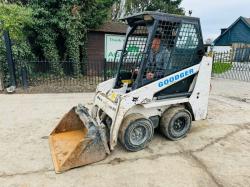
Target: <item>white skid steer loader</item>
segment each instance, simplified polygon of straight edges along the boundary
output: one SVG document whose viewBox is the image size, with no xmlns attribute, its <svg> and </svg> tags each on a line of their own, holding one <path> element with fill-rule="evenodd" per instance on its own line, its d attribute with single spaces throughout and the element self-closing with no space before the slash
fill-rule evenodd
<svg viewBox="0 0 250 187">
<path fill-rule="evenodd" d="M 192 121 L 205 119 L 207 115 L 208 101 L 212 63 L 212 58 L 205 55 L 199 18 L 180 16 L 157 12 L 143 12 L 123 19 L 128 25 L 125 43 L 122 50 L 120 50 L 119 61 L 116 71 L 116 77 L 103 82 L 98 85 L 94 99 L 94 105 L 90 114 L 87 108 L 81 105 L 73 108 L 66 114 L 54 130 L 49 137 L 49 141 L 52 157 L 56 172 L 62 172 L 71 168 L 80 166 L 103 160 L 115 147 L 118 140 L 128 151 L 138 151 L 144 148 L 152 140 L 155 128 L 159 128 L 166 137 L 171 140 L 178 140 L 186 136 L 190 129 Z"/>
</svg>

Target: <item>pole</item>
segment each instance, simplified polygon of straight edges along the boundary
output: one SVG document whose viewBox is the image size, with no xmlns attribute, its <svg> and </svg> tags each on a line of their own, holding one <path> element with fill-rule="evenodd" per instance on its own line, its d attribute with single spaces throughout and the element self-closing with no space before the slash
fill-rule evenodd
<svg viewBox="0 0 250 187">
<path fill-rule="evenodd" d="M 107 79 L 107 62 L 105 57 L 104 60 L 104 64 L 103 68 L 104 74 L 104 81 L 108 80 Z"/>
<path fill-rule="evenodd" d="M 23 62 L 22 64 L 21 71 L 22 83 L 25 90 L 29 89 L 28 88 L 28 77 L 27 74 L 28 76 L 27 69 L 27 68 L 25 64 Z"/>
<path fill-rule="evenodd" d="M 0 70 L 0 91 L 3 91 L 4 90 L 3 77 L 3 73 L 1 72 L 1 68 Z"/>
<path fill-rule="evenodd" d="M 15 66 L 13 58 L 12 50 L 11 41 L 9 36 L 9 32 L 5 30 L 3 33 L 4 41 L 5 41 L 6 51 L 7 61 L 9 69 L 10 76 L 11 80 L 11 86 L 16 86 L 16 81 L 15 70 Z"/>
</svg>

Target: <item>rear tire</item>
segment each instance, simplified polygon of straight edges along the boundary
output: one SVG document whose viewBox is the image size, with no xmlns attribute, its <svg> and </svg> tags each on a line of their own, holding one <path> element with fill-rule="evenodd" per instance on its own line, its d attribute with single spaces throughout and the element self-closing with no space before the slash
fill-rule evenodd
<svg viewBox="0 0 250 187">
<path fill-rule="evenodd" d="M 122 125 L 119 131 L 119 140 L 124 147 L 128 150 L 133 152 L 141 150 L 151 141 L 154 133 L 154 129 L 153 125 L 150 120 L 147 119 L 142 116 L 144 115 L 138 114 L 131 114 L 126 117 L 123 121 Z"/>
<path fill-rule="evenodd" d="M 171 140 L 178 140 L 186 136 L 186 135 L 189 131 L 191 129 L 192 117 L 189 111 L 187 110 L 183 107 L 173 107 L 164 112 L 161 118 L 160 125 L 160 129 L 163 134 L 168 138 Z"/>
</svg>

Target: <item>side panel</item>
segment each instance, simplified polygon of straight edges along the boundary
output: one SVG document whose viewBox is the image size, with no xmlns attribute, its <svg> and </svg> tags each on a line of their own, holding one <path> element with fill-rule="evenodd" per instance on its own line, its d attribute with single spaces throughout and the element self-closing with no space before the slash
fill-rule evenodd
<svg viewBox="0 0 250 187">
<path fill-rule="evenodd" d="M 192 94 L 190 98 L 189 97 L 189 102 L 192 108 L 194 115 L 195 120 L 197 120 L 206 119 L 208 107 L 208 100 L 210 89 L 211 72 L 212 68 L 212 58 L 210 57 L 204 57 L 200 67 L 195 86 Z"/>
</svg>

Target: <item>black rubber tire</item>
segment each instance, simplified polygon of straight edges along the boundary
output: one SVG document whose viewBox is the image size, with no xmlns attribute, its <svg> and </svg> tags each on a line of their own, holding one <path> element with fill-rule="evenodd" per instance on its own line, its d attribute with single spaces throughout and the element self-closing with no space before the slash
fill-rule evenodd
<svg viewBox="0 0 250 187">
<path fill-rule="evenodd" d="M 135 152 L 144 149 L 148 143 L 152 140 L 154 132 L 154 129 L 153 125 L 150 120 L 147 119 L 140 114 L 133 114 L 126 116 L 120 128 L 118 137 L 121 144 L 129 151 Z"/>
<path fill-rule="evenodd" d="M 192 123 L 192 118 L 191 114 L 188 110 L 183 107 L 173 107 L 171 108 L 166 110 L 163 114 L 160 121 L 160 129 L 163 134 L 168 138 L 171 140 L 178 140 L 186 136 L 186 134 L 190 131 Z"/>
</svg>

